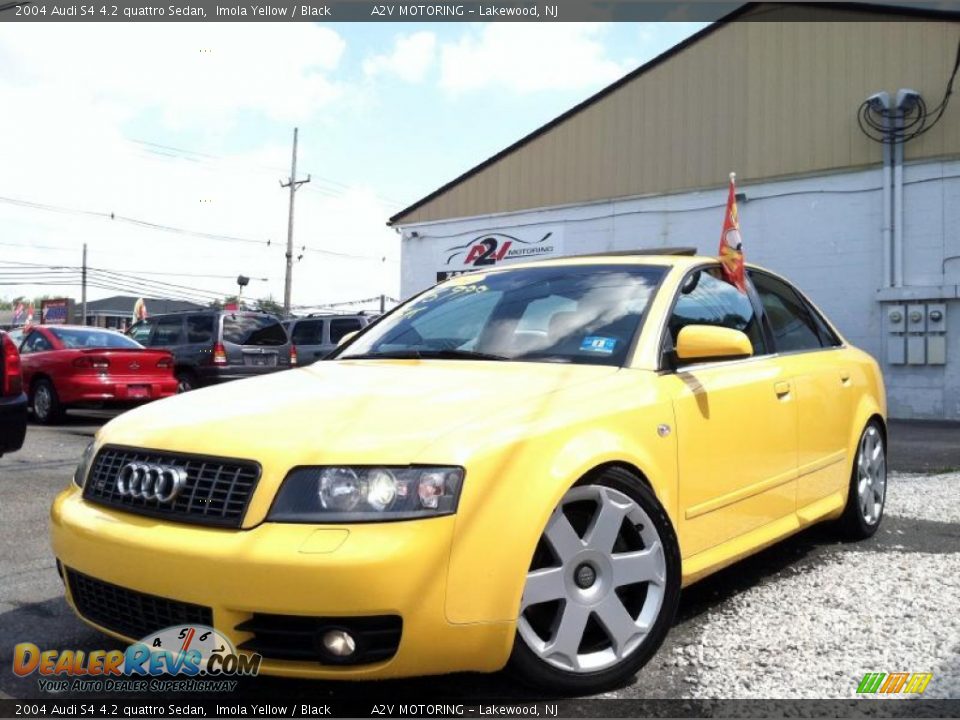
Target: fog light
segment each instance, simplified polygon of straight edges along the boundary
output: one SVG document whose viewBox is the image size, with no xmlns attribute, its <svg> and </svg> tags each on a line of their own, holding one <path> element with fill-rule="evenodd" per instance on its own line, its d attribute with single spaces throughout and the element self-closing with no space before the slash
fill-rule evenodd
<svg viewBox="0 0 960 720">
<path fill-rule="evenodd" d="M 343 630 L 329 630 L 323 636 L 323 645 L 326 650 L 333 655 L 339 657 L 346 657 L 352 655 L 357 647 L 354 638 L 347 632 Z"/>
</svg>

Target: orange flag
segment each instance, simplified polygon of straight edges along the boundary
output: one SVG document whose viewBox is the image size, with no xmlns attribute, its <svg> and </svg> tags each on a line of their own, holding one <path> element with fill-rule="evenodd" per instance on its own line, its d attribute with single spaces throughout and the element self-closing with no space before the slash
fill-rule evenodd
<svg viewBox="0 0 960 720">
<path fill-rule="evenodd" d="M 719 256 L 725 280 L 736 287 L 742 292 L 746 293 L 744 270 L 744 260 L 736 200 L 735 179 L 735 173 L 730 173 L 730 182 L 724 223 L 719 248 Z"/>
</svg>

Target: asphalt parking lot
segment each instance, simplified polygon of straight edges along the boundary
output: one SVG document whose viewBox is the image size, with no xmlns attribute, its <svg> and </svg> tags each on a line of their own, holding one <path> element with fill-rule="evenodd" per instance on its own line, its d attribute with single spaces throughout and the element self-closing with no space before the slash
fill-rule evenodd
<svg viewBox="0 0 960 720">
<path fill-rule="evenodd" d="M 689 588 L 684 593 L 677 621 L 660 652 L 630 685 L 608 695 L 621 698 L 850 698 L 864 672 L 934 672 L 925 696 L 960 698 L 960 425 L 896 424 L 891 429 L 891 476 L 885 521 L 875 538 L 858 544 L 840 544 L 827 527 L 815 527 Z M 83 624 L 67 609 L 47 541 L 47 511 L 54 496 L 68 481 L 82 449 L 109 414 L 72 415 L 62 427 L 30 427 L 24 450 L 0 459 L 0 697 L 42 698 L 34 676 L 20 680 L 11 671 L 13 645 L 29 640 L 44 648 L 99 649 L 114 642 Z M 531 698 L 531 694 L 504 674 L 485 676 L 463 675 L 375 684 L 343 684 L 260 678 L 243 683 L 238 694 L 249 699 L 326 700 L 378 696 L 431 702 L 442 699 Z"/>
</svg>

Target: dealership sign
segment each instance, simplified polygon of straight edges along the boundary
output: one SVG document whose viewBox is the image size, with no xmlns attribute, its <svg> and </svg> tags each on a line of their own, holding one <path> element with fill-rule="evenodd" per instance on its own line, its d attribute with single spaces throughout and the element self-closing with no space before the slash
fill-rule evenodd
<svg viewBox="0 0 960 720">
<path fill-rule="evenodd" d="M 50 299 L 41 301 L 41 324 L 50 325 L 59 325 L 68 324 L 71 320 L 73 305 L 73 300 L 62 298 L 60 299 Z"/>
<path fill-rule="evenodd" d="M 505 262 L 558 256 L 562 254 L 562 226 L 550 228 L 541 226 L 535 229 L 521 231 L 477 233 L 467 241 L 454 243 L 441 247 L 438 260 L 437 281 L 441 281 L 451 277 L 476 270 L 489 269 Z"/>
</svg>

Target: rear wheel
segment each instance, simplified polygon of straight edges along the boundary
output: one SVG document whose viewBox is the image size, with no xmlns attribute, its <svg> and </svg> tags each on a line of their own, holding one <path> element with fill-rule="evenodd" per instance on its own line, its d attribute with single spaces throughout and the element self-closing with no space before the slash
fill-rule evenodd
<svg viewBox="0 0 960 720">
<path fill-rule="evenodd" d="M 880 424 L 875 420 L 868 423 L 861 436 L 852 470 L 846 507 L 839 523 L 842 533 L 849 538 L 856 540 L 871 537 L 877 530 L 881 521 L 885 504 L 887 479 L 886 452 L 884 437 Z"/>
<path fill-rule="evenodd" d="M 185 370 L 180 370 L 176 372 L 177 388 L 177 393 L 183 393 L 188 392 L 194 389 L 198 386 L 197 380 L 195 376 L 192 372 Z"/>
<path fill-rule="evenodd" d="M 63 420 L 64 408 L 60 402 L 55 387 L 48 379 L 40 379 L 33 386 L 31 393 L 31 405 L 35 420 L 42 424 L 54 424 Z"/>
<path fill-rule="evenodd" d="M 680 556 L 675 534 L 668 518 L 652 491 L 623 469 L 611 469 L 569 490 L 553 513 L 537 547 L 525 584 L 511 667 L 526 680 L 549 689 L 575 693 L 595 693 L 628 681 L 659 648 L 672 622 L 680 594 Z"/>
</svg>

